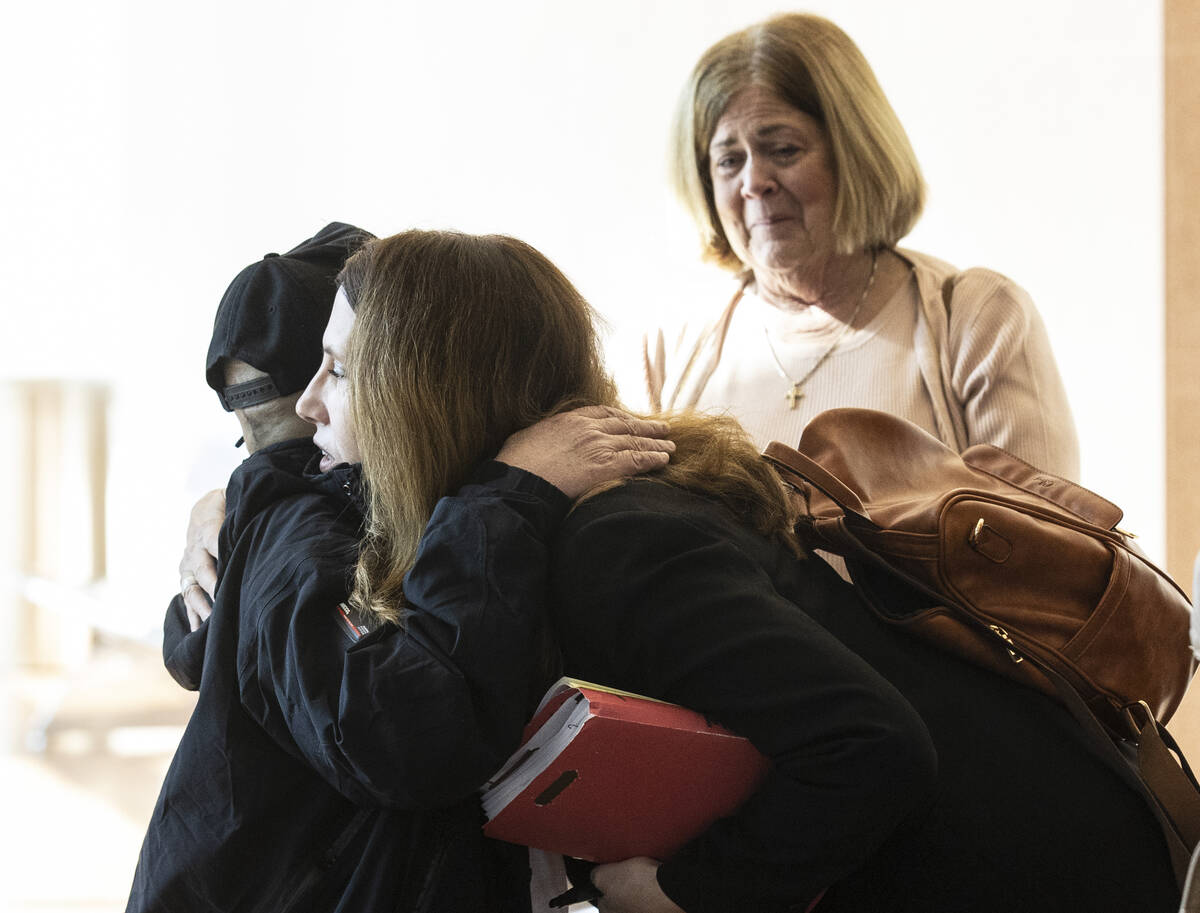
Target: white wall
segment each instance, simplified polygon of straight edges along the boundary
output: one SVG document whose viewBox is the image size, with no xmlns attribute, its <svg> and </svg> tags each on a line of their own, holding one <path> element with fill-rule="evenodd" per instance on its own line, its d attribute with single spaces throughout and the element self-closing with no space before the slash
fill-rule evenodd
<svg viewBox="0 0 1200 913">
<path fill-rule="evenodd" d="M 641 323 L 650 308 L 681 311 L 725 300 L 728 280 L 695 262 L 693 234 L 665 189 L 665 133 L 672 102 L 694 58 L 719 36 L 781 8 L 758 0 L 610 0 L 606 4 L 528 0 L 439 4 L 357 0 L 339 4 L 218 0 L 195 4 L 113 0 L 31 5 L 6 26 L 0 73 L 4 81 L 0 241 L 8 290 L 2 306 L 8 341 L 0 377 L 71 376 L 108 380 L 115 388 L 110 486 L 110 574 L 133 620 L 152 631 L 172 587 L 186 508 L 196 494 L 219 483 L 235 462 L 236 427 L 203 383 L 202 366 L 215 304 L 235 271 L 269 250 L 284 250 L 335 218 L 385 233 L 416 225 L 508 232 L 525 238 L 553 257 L 619 329 Z M 907 243 L 960 264 L 998 268 L 1030 289 L 1048 324 L 1080 428 L 1085 482 L 1121 504 L 1150 554 L 1162 557 L 1161 9 L 1147 0 L 1011 0 L 1004 4 L 935 0 L 842 0 L 808 5 L 838 21 L 861 45 L 909 131 L 931 189 L 927 214 Z"/>
</svg>

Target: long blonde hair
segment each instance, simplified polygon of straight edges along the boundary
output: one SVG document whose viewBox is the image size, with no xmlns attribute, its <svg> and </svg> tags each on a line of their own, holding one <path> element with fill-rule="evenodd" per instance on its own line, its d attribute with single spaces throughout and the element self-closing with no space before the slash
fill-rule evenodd
<svg viewBox="0 0 1200 913">
<path fill-rule="evenodd" d="M 525 243 L 506 236 L 475 236 L 449 232 L 409 231 L 370 243 L 346 263 L 340 280 L 356 315 L 345 358 L 350 382 L 350 406 L 367 484 L 368 510 L 366 533 L 355 576 L 353 603 L 387 620 L 400 620 L 404 600 L 401 580 L 414 563 L 418 543 L 438 498 L 456 491 L 476 465 L 495 454 L 508 436 L 550 414 L 580 405 L 617 404 L 616 388 L 604 370 L 591 307 L 549 259 Z M 671 420 L 677 450 L 663 480 L 714 495 L 742 514 L 761 515 L 764 533 L 787 528 L 782 490 L 735 423 L 687 415 Z"/>
<path fill-rule="evenodd" d="M 737 274 L 747 269 L 731 249 L 717 214 L 710 172 L 709 147 L 721 117 L 736 94 L 751 86 L 761 86 L 820 123 L 828 133 L 833 157 L 837 192 L 832 226 L 839 253 L 852 253 L 865 248 L 892 247 L 911 230 L 923 209 L 925 188 L 920 169 L 906 133 L 862 53 L 845 32 L 828 20 L 811 14 L 793 13 L 778 15 L 721 39 L 700 56 L 678 100 L 672 129 L 671 152 L 672 176 L 676 191 L 700 231 L 704 257 Z"/>
</svg>

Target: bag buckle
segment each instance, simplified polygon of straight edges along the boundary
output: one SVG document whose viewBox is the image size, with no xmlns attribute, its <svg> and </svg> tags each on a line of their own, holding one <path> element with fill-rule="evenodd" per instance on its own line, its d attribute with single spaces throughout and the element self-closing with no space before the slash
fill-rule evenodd
<svg viewBox="0 0 1200 913">
<path fill-rule="evenodd" d="M 981 535 L 986 525 L 984 518 L 979 518 L 973 529 L 968 535 L 968 541 L 972 546 L 976 546 Z"/>
<path fill-rule="evenodd" d="M 1006 644 L 1006 648 L 1011 660 L 1016 664 L 1023 662 L 1024 657 L 1015 651 L 1016 645 L 1006 630 L 998 625 L 992 624 L 988 624 L 989 629 Z"/>
<path fill-rule="evenodd" d="M 1132 738 L 1135 743 L 1139 740 L 1142 730 L 1148 725 L 1152 726 L 1156 724 L 1156 719 L 1148 704 L 1144 699 L 1125 705 L 1122 709 L 1124 717 L 1130 728 L 1132 734 Z M 1136 712 L 1139 708 L 1144 715 L 1140 724 Z"/>
<path fill-rule="evenodd" d="M 1011 556 L 1013 549 L 1011 542 L 1003 536 L 995 529 L 987 524 L 984 518 L 979 518 L 967 537 L 968 544 L 979 554 L 997 564 L 1003 564 Z"/>
</svg>

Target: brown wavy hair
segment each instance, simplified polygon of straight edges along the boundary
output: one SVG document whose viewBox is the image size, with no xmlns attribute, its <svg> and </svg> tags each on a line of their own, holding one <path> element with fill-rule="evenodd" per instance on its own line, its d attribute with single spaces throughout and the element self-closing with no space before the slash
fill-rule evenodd
<svg viewBox="0 0 1200 913">
<path fill-rule="evenodd" d="M 401 618 L 404 601 L 402 579 L 414 562 L 418 543 L 438 498 L 459 488 L 476 465 L 495 454 L 509 435 L 553 413 L 584 405 L 617 405 L 616 389 L 604 370 L 591 307 L 560 271 L 535 249 L 511 236 L 477 236 L 441 231 L 410 231 L 369 243 L 348 261 L 339 279 L 356 314 L 346 356 L 351 411 L 367 484 L 367 525 L 351 598 L 357 607 L 393 622 Z M 690 414 L 669 418 L 677 448 L 670 465 L 655 475 L 664 481 L 714 496 L 765 533 L 791 537 L 783 490 L 735 421 Z"/>
<path fill-rule="evenodd" d="M 863 54 L 845 32 L 828 20 L 809 13 L 781 14 L 723 38 L 707 50 L 697 62 L 678 101 L 671 133 L 671 165 L 674 187 L 700 232 L 704 258 L 738 274 L 747 271 L 730 246 L 717 215 L 710 171 L 709 147 L 722 115 L 735 96 L 749 86 L 762 86 L 821 124 L 829 136 L 837 185 L 833 229 L 839 253 L 894 246 L 915 225 L 924 205 L 925 185 L 908 137 Z"/>
</svg>

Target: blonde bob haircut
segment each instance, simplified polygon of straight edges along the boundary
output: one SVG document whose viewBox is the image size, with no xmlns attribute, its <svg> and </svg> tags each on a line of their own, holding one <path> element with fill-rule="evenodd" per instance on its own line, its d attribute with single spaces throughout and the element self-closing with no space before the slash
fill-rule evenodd
<svg viewBox="0 0 1200 913">
<path fill-rule="evenodd" d="M 739 274 L 747 268 L 733 252 L 718 219 L 711 180 L 709 148 L 719 121 L 735 95 L 751 85 L 765 88 L 824 126 L 831 144 L 836 185 L 833 232 L 839 254 L 893 246 L 914 226 L 924 206 L 924 182 L 908 137 L 861 51 L 843 31 L 828 20 L 808 13 L 782 14 L 728 36 L 709 48 L 698 61 L 679 99 L 672 129 L 672 174 L 675 190 L 700 229 L 704 258 Z"/>
<path fill-rule="evenodd" d="M 404 602 L 402 579 L 415 561 L 419 540 L 439 498 L 457 490 L 481 462 L 495 455 L 509 435 L 555 412 L 584 405 L 616 405 L 616 390 L 603 368 L 592 309 L 565 276 L 534 248 L 514 238 L 427 231 L 410 231 L 368 243 L 347 262 L 339 279 L 356 314 L 345 357 L 350 386 L 350 412 L 361 454 L 368 501 L 366 528 L 351 600 L 359 608 L 391 621 L 401 621 Z M 727 504 L 764 533 L 792 540 L 783 490 L 736 422 L 682 415 L 671 420 L 677 451 L 670 466 L 656 474 L 664 481 L 707 492 Z"/>
</svg>

